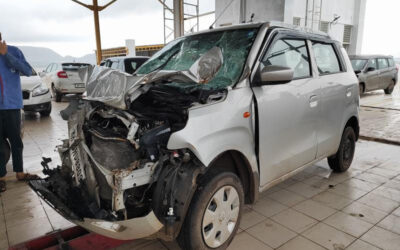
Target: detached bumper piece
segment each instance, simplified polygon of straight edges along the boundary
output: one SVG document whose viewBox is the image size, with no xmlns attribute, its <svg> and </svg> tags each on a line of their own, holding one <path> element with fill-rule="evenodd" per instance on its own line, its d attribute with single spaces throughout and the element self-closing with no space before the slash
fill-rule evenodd
<svg viewBox="0 0 400 250">
<path fill-rule="evenodd" d="M 61 215 L 67 219 L 70 220 L 81 220 L 83 219 L 78 216 L 70 209 L 53 193 L 47 188 L 47 184 L 45 180 L 35 180 L 29 182 L 29 185 L 38 195 L 40 197 L 53 208 Z"/>
<path fill-rule="evenodd" d="M 122 240 L 130 240 L 148 237 L 155 234 L 163 228 L 163 224 L 158 220 L 153 211 L 150 211 L 147 215 L 126 220 L 117 220 L 106 211 L 92 205 L 90 201 L 86 199 L 85 194 L 80 188 L 72 187 L 63 177 L 63 175 L 58 168 L 50 170 L 46 165 L 50 160 L 44 158 L 42 165 L 46 166 L 44 172 L 51 176 L 42 180 L 29 181 L 29 185 L 37 194 L 61 215 L 68 220 L 84 228 L 89 231 L 97 233 L 107 237 Z"/>
</svg>

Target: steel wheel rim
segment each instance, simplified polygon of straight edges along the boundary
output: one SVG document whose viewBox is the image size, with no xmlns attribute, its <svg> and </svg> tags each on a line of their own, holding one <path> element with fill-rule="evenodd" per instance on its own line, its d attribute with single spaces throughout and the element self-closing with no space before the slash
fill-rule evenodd
<svg viewBox="0 0 400 250">
<path fill-rule="evenodd" d="M 232 186 L 223 186 L 215 192 L 213 196 L 210 200 L 207 206 L 203 215 L 202 224 L 202 235 L 206 245 L 211 248 L 217 248 L 224 244 L 228 240 L 232 234 L 235 228 L 238 221 L 240 206 L 240 199 L 237 190 Z"/>
<path fill-rule="evenodd" d="M 354 153 L 354 143 L 350 137 L 349 135 L 345 140 L 344 145 L 343 158 L 345 165 L 345 166 L 349 166 L 352 160 Z"/>
</svg>

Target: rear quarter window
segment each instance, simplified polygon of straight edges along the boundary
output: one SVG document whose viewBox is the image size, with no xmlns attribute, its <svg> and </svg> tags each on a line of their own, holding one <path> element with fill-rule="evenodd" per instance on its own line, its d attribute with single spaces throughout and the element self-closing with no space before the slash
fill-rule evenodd
<svg viewBox="0 0 400 250">
<path fill-rule="evenodd" d="M 394 60 L 391 58 L 388 59 L 389 65 L 389 67 L 393 67 L 394 65 Z"/>
<path fill-rule="evenodd" d="M 340 61 L 336 52 L 333 44 L 316 42 L 312 42 L 312 46 L 314 53 L 318 70 L 321 75 L 332 74 L 343 72 L 343 68 L 340 63 Z"/>
</svg>

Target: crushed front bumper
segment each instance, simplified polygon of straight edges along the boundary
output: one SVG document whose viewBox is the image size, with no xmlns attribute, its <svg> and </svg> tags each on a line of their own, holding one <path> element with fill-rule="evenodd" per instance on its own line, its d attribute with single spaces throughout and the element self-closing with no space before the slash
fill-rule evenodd
<svg viewBox="0 0 400 250">
<path fill-rule="evenodd" d="M 121 221 L 109 221 L 87 218 L 81 218 L 78 216 L 69 208 L 52 192 L 44 186 L 45 180 L 29 181 L 30 187 L 47 203 L 52 207 L 61 215 L 68 220 L 88 230 L 110 238 L 125 240 L 130 240 L 148 237 L 155 234 L 163 228 L 163 224 L 158 220 L 153 211 L 152 211 L 145 216 Z"/>
</svg>

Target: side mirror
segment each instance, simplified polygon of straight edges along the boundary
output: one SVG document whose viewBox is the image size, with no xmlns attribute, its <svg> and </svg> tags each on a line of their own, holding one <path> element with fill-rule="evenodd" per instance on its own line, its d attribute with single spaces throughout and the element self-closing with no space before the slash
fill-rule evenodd
<svg viewBox="0 0 400 250">
<path fill-rule="evenodd" d="M 263 85 L 283 84 L 291 82 L 293 80 L 294 72 L 292 68 L 280 66 L 271 65 L 265 67 L 260 71 L 258 85 L 262 86 Z"/>
<path fill-rule="evenodd" d="M 39 76 L 41 77 L 45 76 L 46 72 L 45 74 L 45 71 L 41 71 L 40 73 L 39 71 Z"/>
<path fill-rule="evenodd" d="M 366 71 L 367 72 L 371 72 L 377 70 L 373 67 L 368 67 Z"/>
</svg>

